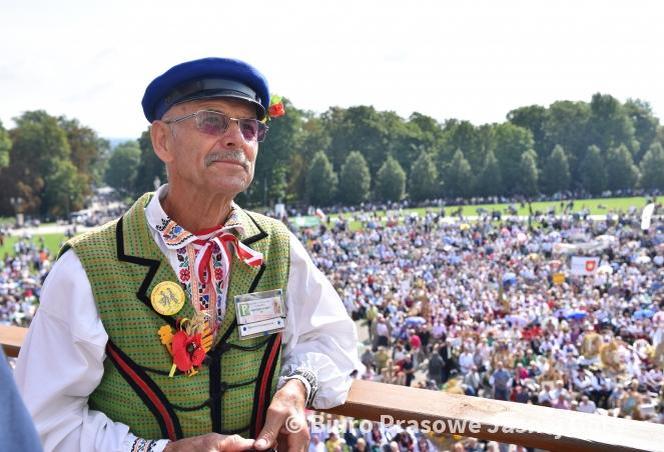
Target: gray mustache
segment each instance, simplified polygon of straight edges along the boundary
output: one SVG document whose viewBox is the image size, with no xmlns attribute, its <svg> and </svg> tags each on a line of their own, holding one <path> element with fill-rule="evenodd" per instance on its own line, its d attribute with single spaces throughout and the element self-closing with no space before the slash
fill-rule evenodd
<svg viewBox="0 0 664 452">
<path fill-rule="evenodd" d="M 205 156 L 204 162 L 205 166 L 208 166 L 215 162 L 220 161 L 232 161 L 241 164 L 246 170 L 248 167 L 248 163 L 245 156 L 244 152 L 240 150 L 230 150 L 228 151 L 223 151 L 213 152 Z"/>
</svg>

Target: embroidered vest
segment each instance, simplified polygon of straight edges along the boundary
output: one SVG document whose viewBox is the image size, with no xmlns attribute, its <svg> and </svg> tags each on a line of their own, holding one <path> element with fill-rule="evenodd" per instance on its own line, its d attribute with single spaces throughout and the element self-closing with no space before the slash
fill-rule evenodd
<svg viewBox="0 0 664 452">
<path fill-rule="evenodd" d="M 239 341 L 233 300 L 234 295 L 281 288 L 286 291 L 290 259 L 288 230 L 280 222 L 257 214 L 240 211 L 240 218 L 245 231 L 239 240 L 264 254 L 264 265 L 254 269 L 233 257 L 226 314 L 219 330 L 220 340 L 208 354 L 198 374 L 190 377 L 178 371 L 173 378 L 168 376 L 173 359 L 160 341 L 157 330 L 166 323 L 175 326 L 175 318 L 160 315 L 151 308 L 150 295 L 155 284 L 167 280 L 179 283 L 168 261 L 152 238 L 143 210 L 153 195 L 149 193 L 142 196 L 122 218 L 69 240 L 61 252 L 71 248 L 76 252 L 89 278 L 99 314 L 109 337 L 102 381 L 89 398 L 89 408 L 104 412 L 110 419 L 127 424 L 135 435 L 148 439 L 165 438 L 176 439 L 214 432 L 255 438 L 263 426 L 268 405 L 275 390 L 280 367 L 281 334 Z M 194 309 L 188 301 L 177 317 L 191 317 Z"/>
</svg>

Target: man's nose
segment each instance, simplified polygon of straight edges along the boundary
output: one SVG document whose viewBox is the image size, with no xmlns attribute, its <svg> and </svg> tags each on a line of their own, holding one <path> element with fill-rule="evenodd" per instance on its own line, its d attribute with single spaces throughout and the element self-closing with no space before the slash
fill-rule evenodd
<svg viewBox="0 0 664 452">
<path fill-rule="evenodd" d="M 222 137 L 222 141 L 225 146 L 229 148 L 239 148 L 245 141 L 240 129 L 239 123 L 237 121 L 231 120 L 229 124 L 227 129 Z"/>
</svg>

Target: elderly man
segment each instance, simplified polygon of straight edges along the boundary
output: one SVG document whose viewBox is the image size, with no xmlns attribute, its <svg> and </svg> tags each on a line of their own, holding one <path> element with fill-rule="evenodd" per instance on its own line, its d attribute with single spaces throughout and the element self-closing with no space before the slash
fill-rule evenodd
<svg viewBox="0 0 664 452">
<path fill-rule="evenodd" d="M 141 105 L 150 124 L 153 150 L 166 165 L 168 184 L 142 196 L 121 218 L 67 243 L 44 285 L 40 307 L 21 352 L 15 376 L 46 450 L 172 451 L 268 449 L 277 445 L 303 451 L 309 443 L 304 407 L 327 408 L 343 403 L 350 385 L 350 374 L 358 368 L 356 331 L 332 285 L 318 271 L 297 239 L 280 222 L 242 209 L 232 200 L 252 182 L 259 143 L 266 138 L 269 95 L 266 80 L 256 69 L 238 60 L 208 58 L 179 64 L 149 83 Z"/>
</svg>

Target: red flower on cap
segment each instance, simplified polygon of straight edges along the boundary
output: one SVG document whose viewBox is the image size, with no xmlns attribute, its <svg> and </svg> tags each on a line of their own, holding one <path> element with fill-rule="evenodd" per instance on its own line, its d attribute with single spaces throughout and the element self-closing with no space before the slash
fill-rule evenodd
<svg viewBox="0 0 664 452">
<path fill-rule="evenodd" d="M 285 109 L 283 103 L 276 103 L 278 104 L 271 105 L 269 108 L 268 113 L 271 118 L 274 118 L 279 117 L 285 115 Z"/>
<path fill-rule="evenodd" d="M 279 117 L 285 115 L 285 108 L 281 96 L 273 95 L 270 100 L 270 104 L 268 108 L 268 114 L 270 118 L 274 118 Z"/>
<path fill-rule="evenodd" d="M 206 355 L 206 353 L 202 346 L 202 341 L 201 334 L 197 333 L 191 336 L 187 335 L 185 331 L 180 330 L 173 336 L 172 347 L 174 363 L 180 371 L 185 372 L 189 371 L 193 368 L 201 365 Z"/>
</svg>

